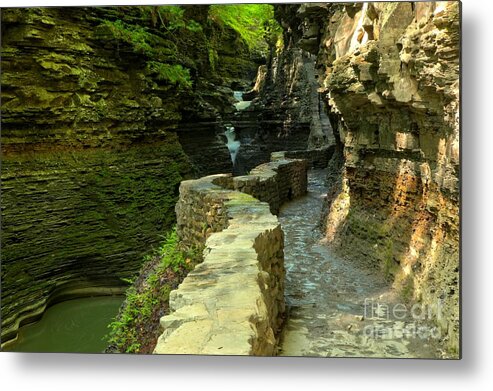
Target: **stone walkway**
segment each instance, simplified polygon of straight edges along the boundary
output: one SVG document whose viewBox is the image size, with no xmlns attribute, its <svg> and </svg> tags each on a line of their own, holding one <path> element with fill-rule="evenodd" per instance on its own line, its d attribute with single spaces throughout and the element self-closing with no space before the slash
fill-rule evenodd
<svg viewBox="0 0 493 391">
<path fill-rule="evenodd" d="M 404 305 L 409 314 L 411 306 L 399 303 L 399 298 L 394 295 L 378 270 L 371 270 L 366 266 L 353 264 L 335 256 L 328 247 L 321 243 L 322 234 L 318 226 L 323 201 L 326 191 L 324 184 L 326 170 L 314 170 L 309 172 L 308 195 L 286 204 L 281 210 L 279 218 L 285 234 L 285 254 L 286 282 L 285 291 L 288 313 L 279 353 L 283 356 L 363 357 L 426 358 L 440 358 L 440 353 L 434 343 L 436 339 L 430 336 L 434 329 L 422 321 L 415 321 L 409 316 L 402 316 Z"/>
</svg>

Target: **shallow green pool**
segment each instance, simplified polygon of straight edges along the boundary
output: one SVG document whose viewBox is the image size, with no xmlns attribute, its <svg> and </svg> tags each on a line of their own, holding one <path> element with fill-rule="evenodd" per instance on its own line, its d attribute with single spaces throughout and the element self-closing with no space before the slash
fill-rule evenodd
<svg viewBox="0 0 493 391">
<path fill-rule="evenodd" d="M 98 353 L 103 351 L 107 344 L 103 338 L 108 332 L 107 326 L 116 315 L 123 300 L 123 296 L 102 296 L 70 300 L 55 305 L 49 308 L 38 322 L 20 328 L 17 341 L 4 350 L 8 351 L 29 352 L 71 352 Z"/>
</svg>

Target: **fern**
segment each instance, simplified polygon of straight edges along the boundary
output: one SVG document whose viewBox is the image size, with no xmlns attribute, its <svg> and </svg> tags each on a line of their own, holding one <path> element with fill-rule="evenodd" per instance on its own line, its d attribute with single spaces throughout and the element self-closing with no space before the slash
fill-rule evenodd
<svg viewBox="0 0 493 391">
<path fill-rule="evenodd" d="M 144 27 L 136 25 L 129 25 L 120 20 L 112 21 L 105 20 L 102 24 L 107 27 L 112 34 L 114 38 L 130 44 L 135 52 L 140 54 L 144 54 L 149 56 L 153 54 L 153 50 L 150 42 L 152 39 L 152 35 Z"/>
<path fill-rule="evenodd" d="M 192 87 L 192 83 L 189 70 L 178 64 L 173 65 L 157 61 L 165 56 L 170 59 L 174 59 L 173 50 L 163 47 L 165 41 L 159 37 L 148 32 L 146 28 L 138 25 L 129 25 L 120 20 L 115 21 L 104 21 L 103 25 L 108 28 L 114 38 L 130 45 L 134 52 L 144 55 L 150 59 L 147 63 L 147 70 L 151 73 L 155 73 L 158 80 L 166 81 L 179 87 L 188 89 Z M 182 9 L 178 7 L 158 7 L 161 8 L 166 8 L 168 12 L 167 16 L 171 21 L 166 28 L 173 29 L 185 27 L 182 17 L 182 12 L 174 11 L 170 13 L 168 9 Z M 192 23 L 188 25 L 192 29 L 196 29 L 196 25 Z"/>
<path fill-rule="evenodd" d="M 192 82 L 190 78 L 190 73 L 189 69 L 185 68 L 178 64 L 172 65 L 164 63 L 153 61 L 147 61 L 147 67 L 148 71 L 152 72 L 157 74 L 157 79 L 160 80 L 167 81 L 172 84 L 178 85 L 179 87 L 188 88 L 192 88 Z"/>
<path fill-rule="evenodd" d="M 143 325 L 147 325 L 154 320 L 155 314 L 169 300 L 170 286 L 167 277 L 170 271 L 177 273 L 181 270 L 190 270 L 194 264 L 192 260 L 197 255 L 192 253 L 186 254 L 178 249 L 178 237 L 174 228 L 165 237 L 160 247 L 151 256 L 150 262 L 158 261 L 153 271 L 148 274 L 142 284 L 138 287 L 134 284 L 127 289 L 125 303 L 117 317 L 109 326 L 110 331 L 106 338 L 109 343 L 120 351 L 131 353 L 138 353 L 142 347 L 142 336 L 140 335 Z"/>
<path fill-rule="evenodd" d="M 209 16 L 218 23 L 228 26 L 236 31 L 246 43 L 250 50 L 256 50 L 265 51 L 270 43 L 272 33 L 276 36 L 273 42 L 277 41 L 277 36 L 281 34 L 282 29 L 274 18 L 274 9 L 272 5 L 268 4 L 240 4 L 236 5 L 232 4 L 230 5 L 213 5 L 210 7 Z"/>
</svg>

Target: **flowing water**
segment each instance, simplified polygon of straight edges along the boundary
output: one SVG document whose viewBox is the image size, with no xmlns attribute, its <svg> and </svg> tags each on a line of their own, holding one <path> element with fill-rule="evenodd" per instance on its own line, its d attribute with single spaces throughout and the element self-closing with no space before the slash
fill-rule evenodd
<svg viewBox="0 0 493 391">
<path fill-rule="evenodd" d="M 29 352 L 63 352 L 86 353 L 102 353 L 108 344 L 103 338 L 108 332 L 108 325 L 116 315 L 123 300 L 123 296 L 101 296 L 69 300 L 56 304 L 46 310 L 42 317 L 38 322 L 21 327 L 16 341 L 5 349 L 6 351 Z"/>
<path fill-rule="evenodd" d="M 309 174 L 308 194 L 285 205 L 278 216 L 285 234 L 286 299 L 288 314 L 281 342 L 279 355 L 288 356 L 363 357 L 409 357 L 432 358 L 440 356 L 436 346 L 437 332 L 433 325 L 411 316 L 411 306 L 399 300 L 384 280 L 381 271 L 337 257 L 322 241 L 323 235 L 318 225 L 326 189 L 325 184 L 326 170 L 311 170 Z M 412 314 L 420 314 L 418 306 Z"/>
<path fill-rule="evenodd" d="M 240 141 L 236 140 L 236 136 L 235 129 L 233 126 L 226 126 L 226 129 L 224 133 L 226 137 L 227 140 L 226 145 L 230 154 L 231 159 L 234 167 L 236 160 L 237 155 L 241 144 Z"/>
<path fill-rule="evenodd" d="M 241 111 L 246 109 L 251 106 L 251 101 L 244 101 L 243 98 L 243 92 L 241 91 L 234 91 L 233 94 L 234 98 L 237 100 L 237 103 L 235 103 L 235 107 L 237 111 Z"/>
</svg>

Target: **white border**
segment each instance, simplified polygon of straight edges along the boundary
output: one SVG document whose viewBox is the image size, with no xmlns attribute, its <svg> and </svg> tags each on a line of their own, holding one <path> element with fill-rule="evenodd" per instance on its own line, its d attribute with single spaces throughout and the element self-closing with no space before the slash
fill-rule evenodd
<svg viewBox="0 0 493 391">
<path fill-rule="evenodd" d="M 43 390 L 69 389 L 78 390 L 172 390 L 193 389 L 202 391 L 207 389 L 290 390 L 376 390 L 380 391 L 427 390 L 456 390 L 491 389 L 493 382 L 493 324 L 491 303 L 493 282 L 492 232 L 493 180 L 492 154 L 493 144 L 492 109 L 493 47 L 493 2 L 484 0 L 463 0 L 463 70 L 462 111 L 463 203 L 463 255 L 463 361 L 331 359 L 224 357 L 166 357 L 109 355 L 31 354 L 0 353 L 0 384 L 3 389 L 22 390 L 28 387 Z M 164 4 L 158 1 L 97 1 L 83 2 L 74 0 L 56 1 L 20 1 L 2 0 L 1 6 L 80 5 L 107 5 Z M 206 3 L 202 1 L 183 1 L 180 3 Z"/>
</svg>

